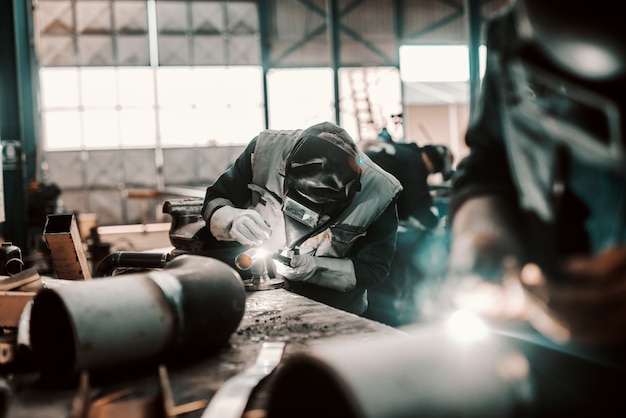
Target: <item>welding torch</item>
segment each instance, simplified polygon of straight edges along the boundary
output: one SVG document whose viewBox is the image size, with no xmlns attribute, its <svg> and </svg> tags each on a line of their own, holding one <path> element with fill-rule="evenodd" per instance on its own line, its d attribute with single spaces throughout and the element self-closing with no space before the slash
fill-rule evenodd
<svg viewBox="0 0 626 418">
<path fill-rule="evenodd" d="M 299 248 L 291 248 L 287 247 L 272 254 L 272 259 L 276 260 L 288 267 L 291 265 L 291 261 L 293 256 L 299 254 Z"/>
</svg>

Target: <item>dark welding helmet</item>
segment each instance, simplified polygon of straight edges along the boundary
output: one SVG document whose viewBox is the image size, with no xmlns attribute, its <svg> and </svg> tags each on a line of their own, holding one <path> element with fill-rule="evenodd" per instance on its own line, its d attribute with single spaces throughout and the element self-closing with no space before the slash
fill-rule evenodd
<svg viewBox="0 0 626 418">
<path fill-rule="evenodd" d="M 286 160 L 284 174 L 284 192 L 282 209 L 284 214 L 288 245 L 299 237 L 304 237 L 341 213 L 347 206 L 360 188 L 361 164 L 358 149 L 346 131 L 335 125 L 327 122 L 310 127 L 304 131 Z"/>
<path fill-rule="evenodd" d="M 623 14 L 621 2 L 613 0 L 596 0 L 592 2 L 573 2 L 566 0 L 518 0 L 515 6 L 518 30 L 525 37 L 533 40 L 540 48 L 546 57 L 565 72 L 585 80 L 605 81 L 622 77 L 626 74 L 626 42 L 624 41 Z"/>
<path fill-rule="evenodd" d="M 516 107 L 510 111 L 517 142 L 535 142 L 542 138 L 549 138 L 550 143 L 534 144 L 545 153 L 547 148 L 564 149 L 586 163 L 626 174 L 626 158 L 623 131 L 623 115 L 616 101 L 619 95 L 617 86 L 623 86 L 626 75 L 626 48 L 620 3 L 612 0 L 597 0 L 584 5 L 563 0 L 518 0 L 513 9 L 517 29 L 522 39 L 535 46 L 543 60 L 513 59 L 508 63 L 509 75 L 508 88 Z M 525 152 L 532 148 L 525 146 Z"/>
<path fill-rule="evenodd" d="M 425 153 L 428 157 L 432 164 L 434 169 L 433 173 L 442 173 L 443 179 L 447 181 L 452 177 L 453 171 L 452 165 L 454 160 L 451 150 L 447 147 L 443 145 L 426 145 L 421 148 L 421 152 Z"/>
</svg>

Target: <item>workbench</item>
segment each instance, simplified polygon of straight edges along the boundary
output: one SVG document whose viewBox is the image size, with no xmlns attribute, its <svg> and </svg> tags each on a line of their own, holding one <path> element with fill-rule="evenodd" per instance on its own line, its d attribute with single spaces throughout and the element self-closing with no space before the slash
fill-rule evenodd
<svg viewBox="0 0 626 418">
<path fill-rule="evenodd" d="M 402 331 L 314 301 L 283 289 L 261 291 L 247 292 L 245 314 L 236 331 L 232 334 L 228 344 L 217 352 L 191 361 L 178 361 L 173 364 L 165 364 L 174 404 L 181 405 L 200 401 L 209 402 L 225 381 L 241 372 L 254 363 L 264 342 L 284 342 L 285 346 L 282 361 L 296 353 L 308 352 L 316 343 L 329 341 L 336 337 L 353 337 L 356 343 L 387 335 L 398 336 Z M 39 386 L 36 374 L 13 376 L 14 392 L 9 402 L 8 418 L 33 418 L 68 417 L 78 388 L 53 389 Z M 158 364 L 153 371 L 126 376 L 123 372 L 114 380 L 109 379 L 104 385 L 91 384 L 91 395 L 103 396 L 130 388 L 139 392 L 148 394 L 158 390 Z M 263 409 L 263 384 L 250 398 L 247 410 Z M 178 416 L 191 418 L 201 416 L 205 408 L 200 408 Z"/>
</svg>

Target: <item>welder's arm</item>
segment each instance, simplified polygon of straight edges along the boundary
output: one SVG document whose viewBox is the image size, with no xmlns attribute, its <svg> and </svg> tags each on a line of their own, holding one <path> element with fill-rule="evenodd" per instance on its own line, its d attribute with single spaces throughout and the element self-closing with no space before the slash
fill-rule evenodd
<svg viewBox="0 0 626 418">
<path fill-rule="evenodd" d="M 499 321 L 520 320 L 527 320 L 527 301 L 519 282 L 519 271 L 523 255 L 521 242 L 518 237 L 518 228 L 515 223 L 515 209 L 511 200 L 491 194 L 468 197 L 454 209 L 452 221 L 452 236 L 447 267 L 447 278 L 443 293 L 444 303 L 450 303 L 458 309 L 472 310 L 483 315 Z"/>
<path fill-rule="evenodd" d="M 498 76 L 488 66 L 484 80 L 476 115 L 473 116 L 465 137 L 470 153 L 459 164 L 453 180 L 453 191 L 449 205 L 449 211 L 452 228 L 452 238 L 449 268 L 451 274 L 478 273 L 490 280 L 497 279 L 502 256 L 520 254 L 521 250 L 520 235 L 520 221 L 517 190 L 511 173 L 504 138 L 503 118 L 500 107 L 494 77 Z"/>
<path fill-rule="evenodd" d="M 248 186 L 252 180 L 252 167 L 251 163 L 256 143 L 255 137 L 239 156 L 233 165 L 224 172 L 213 185 L 207 188 L 201 213 L 213 237 L 219 241 L 236 241 L 243 245 L 258 245 L 272 234 L 267 224 L 258 213 L 251 209 L 247 209 L 251 201 L 251 192 Z"/>
<path fill-rule="evenodd" d="M 502 278 L 504 266 L 503 261 L 507 258 L 520 262 L 523 257 L 523 247 L 520 237 L 517 212 L 511 201 L 494 195 L 483 195 L 467 199 L 456 211 L 452 223 L 452 238 L 448 266 L 448 274 L 453 277 L 478 276 L 485 280 L 497 282 Z"/>
<path fill-rule="evenodd" d="M 471 287 L 460 288 L 453 298 L 457 308 L 472 309 L 495 320 L 525 320 L 538 331 L 555 342 L 564 343 L 575 340 L 589 345 L 606 346 L 626 343 L 626 250 L 626 246 L 610 248 L 597 255 L 587 256 L 574 256 L 559 260 L 559 277 L 550 277 L 535 264 L 522 262 L 516 241 L 514 228 L 506 227 L 512 219 L 506 219 L 497 198 L 484 198 L 468 200 L 458 212 L 453 231 L 456 236 L 452 242 L 450 257 L 450 272 L 457 278 L 464 277 L 471 280 L 472 274 L 479 273 L 474 277 L 482 279 L 490 263 L 492 272 L 499 271 L 498 284 L 474 280 Z"/>
<path fill-rule="evenodd" d="M 252 169 L 251 160 L 256 144 L 256 138 L 250 142 L 246 148 L 239 156 L 233 165 L 224 172 L 212 185 L 208 187 L 206 193 L 201 213 L 208 226 L 211 217 L 215 211 L 224 206 L 231 206 L 239 208 L 247 208 L 251 200 L 251 192 L 247 185 L 251 183 L 252 177 Z"/>
<path fill-rule="evenodd" d="M 524 290 L 528 304 L 528 319 L 536 329 L 557 342 L 564 342 L 575 340 L 589 345 L 606 346 L 617 344 L 622 348 L 626 341 L 626 245 L 609 248 L 596 255 L 586 256 L 574 256 L 563 259 L 559 264 L 559 278 L 549 277 L 534 264 L 528 264 L 523 267 L 520 274 L 520 280 Z M 623 348 L 618 351 L 623 354 Z"/>
<path fill-rule="evenodd" d="M 354 266 L 355 275 L 357 279 L 357 287 L 368 289 L 382 282 L 388 277 L 391 267 L 391 263 L 395 255 L 397 232 L 399 223 L 398 218 L 397 207 L 395 202 L 388 206 L 378 219 L 371 224 L 367 230 L 366 235 L 357 239 L 357 241 L 351 251 L 350 259 Z"/>
</svg>

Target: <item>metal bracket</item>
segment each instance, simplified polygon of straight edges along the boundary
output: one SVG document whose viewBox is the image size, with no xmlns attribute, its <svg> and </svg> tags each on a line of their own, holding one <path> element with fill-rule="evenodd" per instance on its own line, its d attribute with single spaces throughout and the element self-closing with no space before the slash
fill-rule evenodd
<svg viewBox="0 0 626 418">
<path fill-rule="evenodd" d="M 265 342 L 260 351 L 254 364 L 249 367 L 245 370 L 225 382 L 224 384 L 213 397 L 207 408 L 200 418 L 240 418 L 243 414 L 251 393 L 261 380 L 270 374 L 280 362 L 284 351 L 285 342 Z"/>
</svg>

